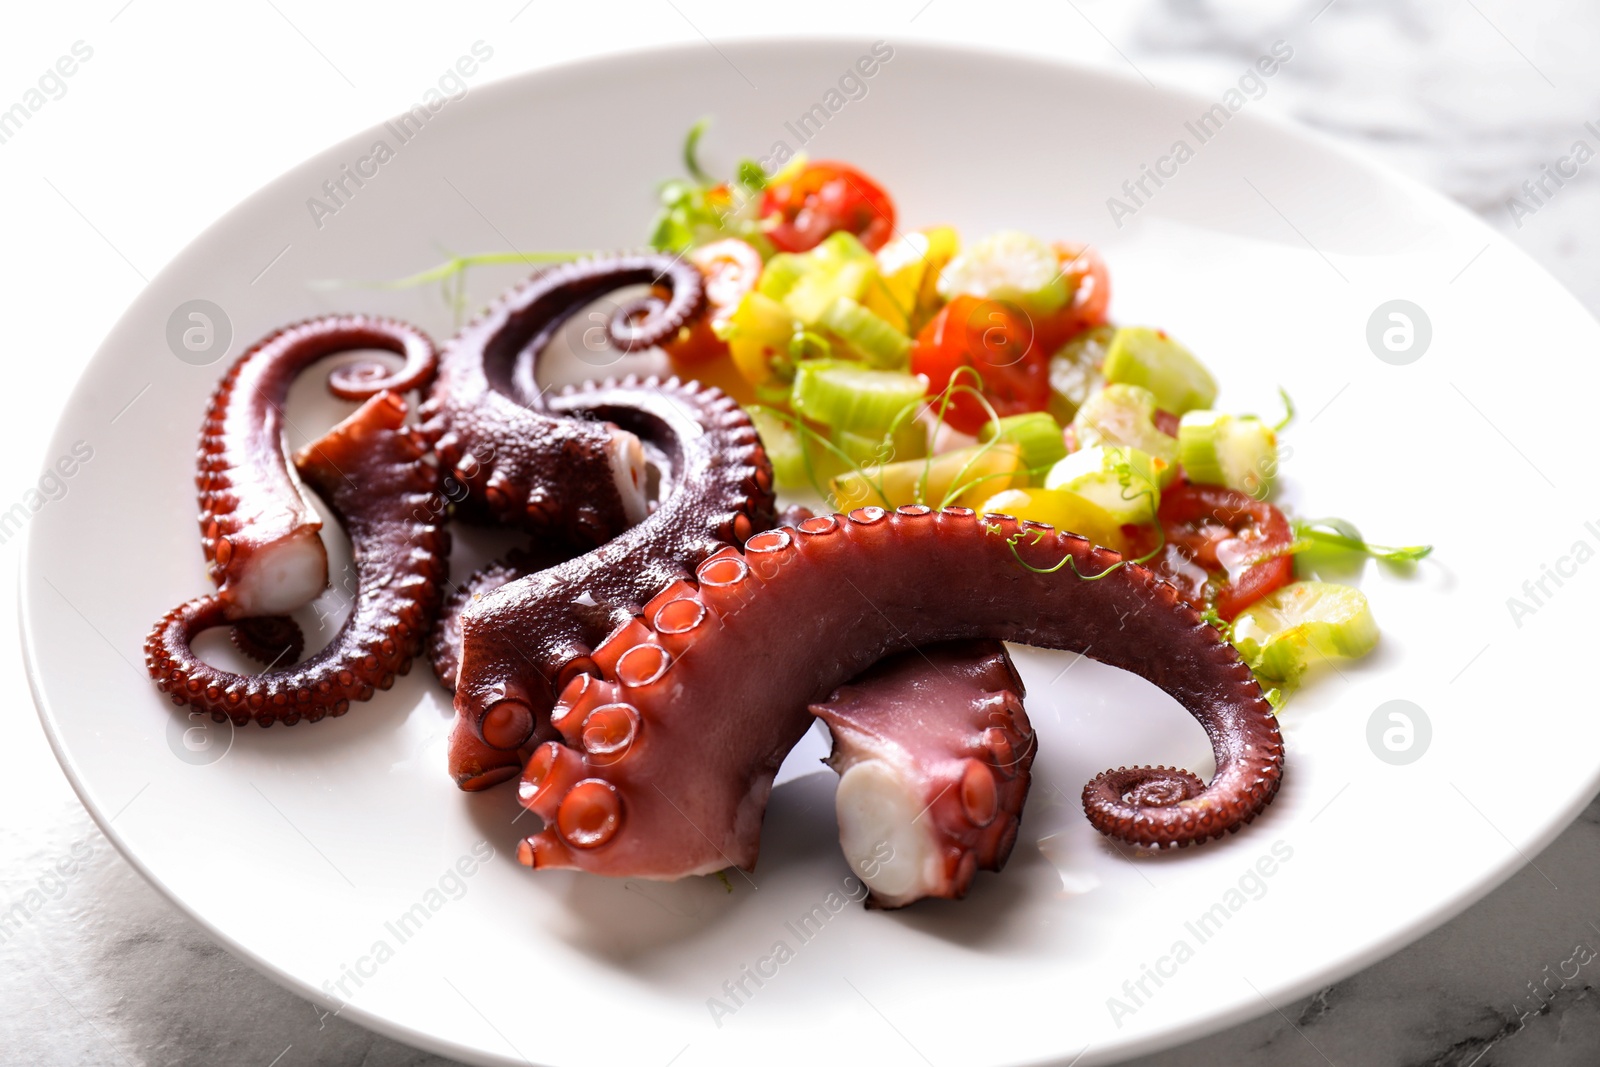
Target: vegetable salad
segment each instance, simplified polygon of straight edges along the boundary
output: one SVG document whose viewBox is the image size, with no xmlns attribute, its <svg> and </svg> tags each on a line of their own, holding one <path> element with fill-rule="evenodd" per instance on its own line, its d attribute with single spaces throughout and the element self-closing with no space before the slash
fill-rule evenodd
<svg viewBox="0 0 1600 1067">
<path fill-rule="evenodd" d="M 666 182 L 652 244 L 687 256 L 706 276 L 711 313 L 665 347 L 679 374 L 713 378 L 744 401 L 766 445 L 781 489 L 815 491 L 836 508 L 959 505 L 1070 530 L 1157 571 L 1229 637 L 1278 703 L 1317 659 L 1361 657 L 1376 645 L 1379 633 L 1364 594 L 1354 587 L 1296 576 L 1296 557 L 1311 548 L 1373 555 L 1396 563 L 1421 559 L 1428 548 L 1375 548 L 1339 519 L 1296 523 L 1272 502 L 1280 433 L 1288 423 L 1219 409 L 1216 377 L 1192 351 L 1161 329 L 1111 323 L 1108 267 L 1094 248 L 1007 229 L 966 243 L 952 227 L 902 228 L 892 198 L 876 180 L 849 164 L 797 158 L 769 178 L 747 160 L 726 184 L 709 179 L 695 158 L 703 123 L 692 130 L 684 152 L 690 179 Z"/>
</svg>

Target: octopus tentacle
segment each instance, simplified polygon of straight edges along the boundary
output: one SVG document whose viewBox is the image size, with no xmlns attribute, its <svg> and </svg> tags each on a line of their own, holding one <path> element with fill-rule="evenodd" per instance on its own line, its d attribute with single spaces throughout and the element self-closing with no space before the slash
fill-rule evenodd
<svg viewBox="0 0 1600 1067">
<path fill-rule="evenodd" d="M 334 315 L 302 322 L 277 331 L 256 344 L 233 364 L 213 393 L 201 431 L 196 479 L 203 549 L 226 616 L 231 619 L 284 614 L 314 599 L 327 584 L 327 555 L 318 534 L 321 522 L 290 468 L 285 446 L 283 405 L 294 378 L 310 364 L 334 354 L 361 349 L 382 349 L 404 355 L 404 366 L 393 374 L 383 369 L 336 370 L 328 385 L 341 398 L 365 400 L 387 389 L 402 391 L 424 385 L 435 371 L 435 349 L 426 335 L 404 322 L 361 315 Z"/>
<path fill-rule="evenodd" d="M 463 610 L 479 597 L 530 572 L 507 560 L 494 562 L 477 571 L 445 597 L 428 639 L 427 654 L 436 678 L 447 691 L 454 693 L 459 668 L 461 643 L 460 616 Z"/>
<path fill-rule="evenodd" d="M 870 890 L 869 905 L 899 908 L 925 897 L 962 898 L 978 870 L 999 871 L 1011 853 L 1029 786 L 1035 738 L 1022 704 L 1023 686 L 1003 645 L 985 640 L 937 645 L 885 659 L 809 710 L 828 725 L 834 741 L 829 764 L 841 775 L 835 802 L 845 857 Z"/>
<path fill-rule="evenodd" d="M 447 344 L 441 355 L 440 372 L 421 414 L 443 466 L 465 484 L 472 500 L 487 508 L 500 522 L 538 533 L 553 532 L 584 544 L 598 544 L 642 520 L 647 510 L 642 447 L 635 435 L 596 416 L 577 418 L 558 412 L 533 381 L 538 357 L 572 313 L 617 288 L 639 284 L 663 286 L 670 295 L 654 298 L 641 314 L 610 325 L 607 337 L 620 349 L 643 347 L 668 337 L 704 304 L 704 289 L 699 270 L 675 257 L 649 253 L 606 257 L 562 265 L 542 271 L 506 294 Z"/>
<path fill-rule="evenodd" d="M 907 506 L 890 513 L 876 507 L 804 520 L 796 531 L 774 530 L 752 536 L 743 551 L 721 550 L 697 567 L 695 583 L 675 581 L 590 653 L 599 675 L 569 679 L 551 716 L 563 739 L 539 746 L 524 771 L 518 795 L 547 825 L 518 848 L 528 865 L 665 879 L 755 864 L 762 816 L 778 766 L 812 721 L 807 707 L 887 655 L 943 641 L 991 638 L 1079 652 L 1140 675 L 1170 694 L 1202 724 L 1212 743 L 1217 771 L 1201 794 L 1172 802 L 1130 794 L 1085 809 L 1096 829 L 1138 844 L 1184 845 L 1222 836 L 1253 820 L 1276 794 L 1283 774 L 1283 746 L 1274 716 L 1251 673 L 1228 643 L 1156 575 L 1076 536 L 995 514 L 980 518 L 968 509 Z M 523 606 L 515 583 L 481 599 L 464 616 L 463 683 L 475 653 L 474 635 L 493 633 Z M 486 705 L 487 691 L 464 686 L 457 693 L 458 713 L 467 718 Z M 497 680 L 507 693 L 539 683 L 514 669 Z"/>
<path fill-rule="evenodd" d="M 193 654 L 191 642 L 200 631 L 230 622 L 232 605 L 221 592 L 193 600 L 172 610 L 157 623 L 145 644 L 147 666 L 158 687 L 180 705 L 195 705 L 219 721 L 291 724 L 345 714 L 351 703 L 369 698 L 407 670 L 427 633 L 440 598 L 449 538 L 429 504 L 437 493 L 438 471 L 424 460 L 425 446 L 404 424 L 406 405 L 397 393 L 377 394 L 322 438 L 295 455 L 297 471 L 338 514 L 351 539 L 357 596 L 349 618 L 329 645 L 300 665 L 249 675 L 236 674 L 209 665 Z"/>
<path fill-rule="evenodd" d="M 579 554 L 563 542 L 545 541 L 513 550 L 503 559 L 495 561 L 475 572 L 445 598 L 428 640 L 428 656 L 436 677 L 448 692 L 454 693 L 459 666 L 461 639 L 459 620 L 463 610 L 477 598 L 509 582 L 564 563 Z"/>
<path fill-rule="evenodd" d="M 660 444 L 667 461 L 661 504 L 643 521 L 590 553 L 503 585 L 476 598 L 462 617 L 461 659 L 456 679 L 457 720 L 450 743 L 450 773 L 463 788 L 478 789 L 515 776 L 523 761 L 519 753 L 546 723 L 556 695 L 575 675 L 596 671 L 595 648 L 610 631 L 633 618 L 660 588 L 687 577 L 704 558 L 774 521 L 771 469 L 755 429 L 737 404 L 717 389 L 671 379 L 583 385 L 550 401 L 552 412 L 590 412 Z M 478 610 L 492 601 L 500 607 L 486 614 Z"/>
</svg>

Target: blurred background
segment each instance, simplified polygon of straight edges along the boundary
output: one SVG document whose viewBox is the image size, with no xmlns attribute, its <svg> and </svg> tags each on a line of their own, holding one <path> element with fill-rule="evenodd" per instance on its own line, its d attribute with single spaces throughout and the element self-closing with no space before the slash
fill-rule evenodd
<svg viewBox="0 0 1600 1067">
<path fill-rule="evenodd" d="M 248 0 L 226 6 L 156 0 L 98 0 L 68 5 L 12 5 L 0 41 L 0 100 L 12 101 L 77 41 L 93 50 L 63 91 L 0 147 L 0 194 L 6 207 L 0 278 L 13 380 L 0 445 L 19 462 L 0 466 L 0 496 L 15 500 L 36 475 L 41 441 L 100 338 L 150 277 L 212 220 L 300 159 L 409 105 L 418 89 L 476 37 L 494 45 L 493 78 L 585 56 L 664 43 L 706 43 L 708 39 L 789 33 L 838 33 L 897 41 L 940 40 L 1074 59 L 1214 97 L 1275 39 L 1296 49 L 1260 104 L 1364 151 L 1462 203 L 1537 259 L 1593 310 L 1600 308 L 1600 185 L 1589 172 L 1527 192 L 1581 138 L 1600 147 L 1600 78 L 1594 70 L 1600 6 L 1568 0 L 1230 0 L 1053 0 L 1049 3 L 950 0 L 764 5 L 661 0 L 619 5 L 500 0 L 444 5 Z M 328 1015 L 235 960 L 142 881 L 92 825 L 51 756 L 25 690 L 11 612 L 0 613 L 0 806 L 0 908 L 18 900 L 58 858 L 76 856 L 82 866 L 23 930 L 0 941 L 0 1060 L 33 1064 L 444 1064 Z M 1548 880 L 1527 869 L 1445 926 L 1366 971 L 1233 1029 L 1135 1063 L 1155 1065 L 1547 1065 L 1600 1063 L 1600 998 L 1582 977 L 1536 999 L 1532 990 L 1580 943 L 1600 944 L 1600 807 L 1592 806 L 1537 860 Z M 1427 812 L 1399 813 L 1417 835 L 1441 831 Z M 315 902 L 239 901 L 239 907 L 315 907 Z M 14 592 L 14 561 L 0 560 L 5 593 Z"/>
</svg>

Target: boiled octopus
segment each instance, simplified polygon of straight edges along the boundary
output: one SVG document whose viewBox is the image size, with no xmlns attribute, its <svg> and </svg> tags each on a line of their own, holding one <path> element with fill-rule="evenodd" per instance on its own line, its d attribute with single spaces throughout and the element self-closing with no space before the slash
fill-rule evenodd
<svg viewBox="0 0 1600 1067">
<path fill-rule="evenodd" d="M 530 866 L 663 879 L 755 864 L 763 813 L 777 767 L 811 722 L 809 707 L 887 656 L 949 640 L 998 639 L 1078 652 L 1142 676 L 1170 694 L 1202 724 L 1212 742 L 1217 771 L 1208 786 L 1188 772 L 1146 766 L 1105 772 L 1084 787 L 1084 807 L 1093 826 L 1112 837 L 1138 845 L 1179 846 L 1222 836 L 1253 820 L 1274 796 L 1282 779 L 1283 745 L 1271 708 L 1238 654 L 1168 584 L 1113 552 L 1047 526 L 964 509 L 909 506 L 812 517 L 797 527 L 755 534 L 740 551 L 724 548 L 699 566 L 694 580 L 672 582 L 590 654 L 599 675 L 577 674 L 564 686 L 552 717 L 561 739 L 540 745 L 525 768 L 518 795 L 547 825 L 519 847 L 519 859 Z M 984 751 L 960 770 L 961 807 L 973 826 L 990 816 L 989 793 L 1001 794 L 1003 769 L 1026 727 L 1019 718 L 1009 733 L 983 734 Z M 915 775 L 873 773 L 854 790 L 861 802 L 910 811 L 927 789 Z M 462 623 L 470 657 L 475 634 L 516 602 L 493 593 L 468 609 Z M 852 868 L 864 874 L 868 855 L 847 855 Z M 898 884 L 883 884 L 882 895 L 893 900 Z M 521 682 L 514 665 L 503 685 Z"/>
<path fill-rule="evenodd" d="M 704 304 L 704 284 L 698 269 L 674 256 L 643 253 L 584 260 L 544 270 L 507 293 L 444 347 L 436 381 L 420 413 L 443 467 L 466 486 L 469 502 L 499 523 L 588 545 L 601 544 L 644 519 L 648 509 L 644 451 L 636 435 L 598 417 L 580 417 L 577 409 L 553 401 L 535 382 L 536 359 L 576 311 L 621 287 L 644 284 L 653 286 L 651 295 L 620 308 L 602 331 L 612 347 L 627 351 L 650 347 L 674 335 Z"/>
<path fill-rule="evenodd" d="M 157 623 L 145 644 L 147 668 L 158 687 L 180 706 L 193 705 L 220 721 L 292 724 L 345 714 L 351 702 L 368 699 L 408 668 L 436 613 L 449 549 L 434 467 L 425 462 L 427 444 L 405 425 L 407 406 L 400 393 L 426 385 L 437 368 L 434 346 L 424 333 L 403 322 L 360 315 L 334 315 L 306 321 L 272 333 L 235 361 L 212 395 L 201 433 L 197 477 L 203 550 L 218 591 L 174 608 Z M 319 493 L 339 517 L 352 541 L 355 606 L 328 648 L 297 667 L 305 636 L 285 613 L 312 601 L 327 584 L 327 558 L 318 517 L 299 478 Z M 284 404 L 294 378 L 312 364 L 335 354 L 364 349 L 388 350 L 404 358 L 397 371 L 371 360 L 344 364 L 328 375 L 328 389 L 339 398 L 366 401 L 356 412 L 291 458 L 286 451 Z M 214 667 L 195 655 L 191 642 L 202 631 L 231 622 L 236 647 L 269 667 L 248 677 Z"/>
<path fill-rule="evenodd" d="M 659 587 L 691 573 L 702 559 L 774 521 L 771 470 L 755 429 L 735 401 L 713 388 L 676 380 L 632 380 L 579 387 L 549 401 L 551 412 L 580 411 L 661 443 L 664 458 L 662 500 L 648 518 L 587 554 L 519 578 L 514 568 L 499 564 L 465 584 L 474 603 L 457 625 L 448 612 L 444 630 L 434 643 L 436 668 L 455 691 L 457 719 L 450 741 L 449 771 L 461 787 L 476 791 L 517 776 L 524 761 L 521 750 L 544 728 L 556 695 L 574 675 L 595 670 L 590 651 L 618 625 L 633 616 Z M 511 606 L 490 616 L 473 612 L 488 602 Z M 460 643 L 459 664 L 451 677 L 457 639 Z"/>
<path fill-rule="evenodd" d="M 1015 844 L 1035 752 L 1034 735 L 1021 701 L 1025 689 L 1002 643 L 969 641 L 934 645 L 886 658 L 809 710 L 828 727 L 834 742 L 829 764 L 840 776 L 835 804 L 843 852 L 869 888 L 868 906 L 896 908 L 930 897 L 961 899 L 979 870 L 1000 871 Z"/>
<path fill-rule="evenodd" d="M 754 865 L 764 810 L 777 767 L 816 718 L 830 728 L 843 853 L 881 908 L 967 893 L 977 870 L 1000 870 L 1015 843 L 1036 747 L 1020 680 L 1000 639 L 1082 652 L 1137 673 L 1166 690 L 1199 720 L 1211 738 L 1218 768 L 1209 786 L 1187 771 L 1142 767 L 1105 772 L 1084 788 L 1084 807 L 1096 829 L 1136 845 L 1186 845 L 1237 830 L 1268 804 L 1281 782 L 1283 748 L 1272 713 L 1239 657 L 1164 581 L 1071 534 L 961 508 L 860 508 L 847 515 L 775 514 L 771 467 L 749 417 L 719 390 L 674 378 L 596 382 L 552 393 L 537 386 L 539 356 L 574 312 L 624 286 L 651 285 L 649 295 L 621 306 L 602 331 L 623 352 L 665 341 L 705 310 L 700 272 L 676 258 L 646 252 L 549 268 L 512 290 L 446 345 L 414 430 L 400 392 L 427 385 L 436 365 L 431 342 L 406 324 L 355 316 L 305 322 L 269 337 L 238 361 L 215 393 L 202 434 L 200 488 L 204 550 L 218 591 L 168 612 L 145 643 L 150 673 L 173 699 L 242 725 L 322 719 L 388 686 L 427 641 L 435 673 L 456 695 L 448 768 L 461 789 L 480 790 L 521 775 L 518 798 L 547 824 L 518 848 L 524 864 L 664 879 Z M 371 363 L 339 368 L 328 383 L 335 394 L 367 403 L 292 463 L 337 514 L 353 541 L 359 595 L 351 616 L 328 647 L 295 667 L 305 639 L 285 613 L 312 600 L 328 581 L 318 518 L 292 474 L 283 442 L 282 404 L 295 374 L 326 354 L 370 346 L 405 356 L 398 372 Z M 450 516 L 521 528 L 532 543 L 468 579 L 441 609 Z M 260 676 L 235 675 L 200 662 L 189 646 L 199 631 L 231 623 L 240 650 L 270 664 Z M 647 462 L 659 471 L 659 504 L 649 502 Z"/>
<path fill-rule="evenodd" d="M 198 632 L 230 622 L 229 603 L 221 593 L 200 597 L 171 610 L 156 626 L 145 644 L 147 666 L 160 689 L 179 705 L 193 705 L 220 722 L 291 725 L 345 714 L 352 703 L 366 700 L 405 673 L 429 631 L 447 573 L 448 536 L 431 507 L 436 497 L 437 470 L 422 460 L 427 449 L 405 422 L 407 406 L 398 393 L 380 392 L 322 438 L 295 454 L 296 470 L 334 509 L 351 540 L 355 575 L 354 606 L 340 630 L 326 647 L 301 664 L 244 676 L 212 666 L 197 657 L 190 646 Z"/>
<path fill-rule="evenodd" d="M 360 315 L 336 315 L 300 322 L 269 335 L 236 360 L 212 394 L 201 432 L 196 483 L 199 496 L 202 545 L 222 609 L 231 620 L 281 616 L 312 601 L 327 585 L 327 554 L 319 535 L 321 522 L 289 470 L 283 408 L 292 382 L 308 366 L 334 354 L 374 348 L 403 355 L 403 365 L 394 372 L 371 360 L 337 367 L 327 380 L 330 392 L 343 399 L 363 402 L 385 391 L 404 393 L 428 383 L 436 369 L 435 349 L 427 335 L 403 322 Z"/>
<path fill-rule="evenodd" d="M 457 694 L 458 714 L 449 745 L 449 771 L 462 789 L 483 790 L 518 775 L 535 743 L 556 737 L 548 718 L 556 694 L 570 677 L 596 670 L 588 654 L 611 630 L 635 616 L 662 584 L 689 576 L 702 559 L 773 525 L 772 472 L 749 420 L 730 399 L 713 390 L 676 381 L 632 380 L 569 389 L 548 400 L 535 388 L 539 359 L 558 323 L 611 287 L 645 280 L 634 264 L 645 258 L 608 267 L 603 262 L 537 276 L 447 346 L 430 414 L 444 450 L 454 447 L 447 425 L 462 429 L 454 411 L 476 409 L 476 401 L 448 402 L 451 391 L 470 381 L 477 397 L 539 398 L 538 412 L 516 409 L 525 433 L 557 429 L 561 418 L 582 419 L 579 429 L 603 423 L 615 440 L 626 433 L 649 448 L 661 475 L 661 505 L 642 523 L 577 559 L 550 535 L 473 575 L 448 599 L 431 639 L 430 653 L 439 681 Z M 920 754 L 926 750 L 904 712 L 916 692 L 916 665 L 895 675 L 865 677 L 832 707 L 866 722 L 875 716 L 878 734 Z M 990 839 L 981 848 L 958 832 L 934 847 L 957 855 L 943 875 L 917 881 L 914 896 L 961 896 L 977 863 L 996 870 L 1008 853 L 1027 788 L 1025 766 L 1004 798 L 1005 847 Z M 1006 679 L 1016 679 L 1001 645 L 975 642 L 942 668 L 944 653 L 924 667 L 946 684 L 934 686 L 952 707 L 925 711 L 959 729 L 960 716 L 981 704 L 990 695 L 947 684 L 951 678 L 966 680 L 980 661 Z M 492 628 L 464 634 L 460 614 L 474 603 L 511 599 L 516 603 L 495 615 Z M 520 452 L 480 482 L 503 485 L 532 469 Z M 647 301 L 620 310 L 612 326 L 662 314 Z M 536 681 L 526 687 L 507 683 L 506 667 L 532 666 Z M 468 485 L 479 464 L 456 462 L 455 475 Z M 680 323 L 671 316 L 645 334 L 656 340 Z M 472 437 L 467 448 L 502 450 L 500 443 Z M 1020 714 L 1020 682 L 1003 686 Z M 654 269 L 663 275 L 677 264 L 657 258 Z M 791 525 L 811 515 L 802 509 L 784 517 Z M 924 769 L 923 780 L 935 779 L 944 767 Z M 497 497 L 490 514 L 508 517 Z M 943 819 L 933 818 L 923 828 L 943 827 Z M 843 772 L 847 755 L 842 747 L 837 767 Z"/>
</svg>

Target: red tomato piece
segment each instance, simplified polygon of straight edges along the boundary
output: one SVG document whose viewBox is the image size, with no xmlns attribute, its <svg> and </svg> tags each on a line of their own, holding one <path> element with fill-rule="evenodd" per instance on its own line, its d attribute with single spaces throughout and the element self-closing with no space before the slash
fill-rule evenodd
<svg viewBox="0 0 1600 1067">
<path fill-rule="evenodd" d="M 792 178 L 767 186 L 760 211 L 767 224 L 767 236 L 781 252 L 802 252 L 812 249 L 833 232 L 847 231 L 857 236 L 868 250 L 876 252 L 893 236 L 896 215 L 893 202 L 879 184 L 848 164 L 833 162 L 812 162 Z"/>
<path fill-rule="evenodd" d="M 960 368 L 969 367 L 977 372 L 978 382 L 969 374 L 961 375 L 959 384 L 977 387 L 1001 417 L 1046 409 L 1049 397 L 1049 363 L 1047 351 L 1036 344 L 1030 317 L 1010 303 L 964 295 L 956 297 L 919 332 L 912 349 L 911 372 L 928 376 L 930 396 L 942 393 Z M 954 395 L 944 417 L 948 425 L 962 432 L 974 435 L 989 420 L 982 404 L 970 392 L 960 391 Z"/>
<path fill-rule="evenodd" d="M 1166 540 L 1161 553 L 1147 564 L 1175 585 L 1188 601 L 1203 610 L 1209 600 L 1224 621 L 1230 621 L 1253 602 L 1293 581 L 1293 558 L 1283 552 L 1294 540 L 1287 518 L 1273 505 L 1225 487 L 1186 483 L 1169 488 L 1162 496 L 1157 516 Z"/>
</svg>

